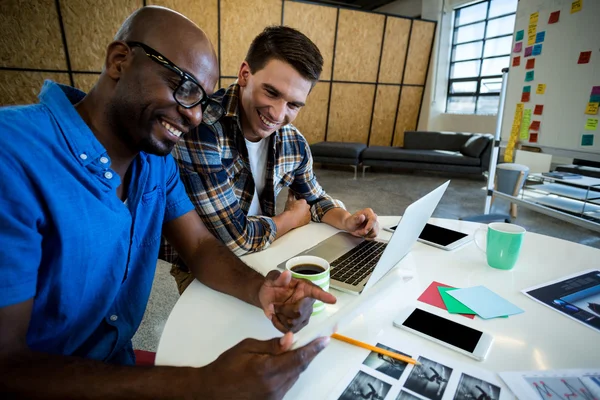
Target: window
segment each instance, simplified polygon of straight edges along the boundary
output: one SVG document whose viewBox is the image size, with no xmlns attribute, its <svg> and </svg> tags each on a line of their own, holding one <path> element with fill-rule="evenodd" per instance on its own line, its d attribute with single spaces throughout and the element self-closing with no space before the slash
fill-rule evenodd
<svg viewBox="0 0 600 400">
<path fill-rule="evenodd" d="M 513 34 L 518 0 L 485 0 L 467 6 L 455 9 L 446 110 L 447 113 L 476 114 L 496 114 L 498 110 L 500 92 L 502 80 L 502 69 L 509 66 Z"/>
</svg>

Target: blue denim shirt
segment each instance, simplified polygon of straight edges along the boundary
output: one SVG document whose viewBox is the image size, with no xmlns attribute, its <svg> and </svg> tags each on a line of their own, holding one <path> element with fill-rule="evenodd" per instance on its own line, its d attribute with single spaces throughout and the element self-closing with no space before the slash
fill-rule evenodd
<svg viewBox="0 0 600 400">
<path fill-rule="evenodd" d="M 0 307 L 35 299 L 26 341 L 32 350 L 56 354 L 81 356 L 113 363 L 130 364 L 134 362 L 131 340 L 143 317 L 153 280 L 163 224 L 193 210 L 171 156 L 162 157 L 141 153 L 133 160 L 131 181 L 125 204 L 118 198 L 115 191 L 120 184 L 120 177 L 110 167 L 110 157 L 72 105 L 83 99 L 84 93 L 72 88 L 47 81 L 40 92 L 40 104 L 14 107 L 0 108 Z"/>
</svg>

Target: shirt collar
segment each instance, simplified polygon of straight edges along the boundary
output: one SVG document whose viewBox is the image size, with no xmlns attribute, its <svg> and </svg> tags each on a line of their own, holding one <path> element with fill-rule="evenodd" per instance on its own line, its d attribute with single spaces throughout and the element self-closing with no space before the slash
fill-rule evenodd
<svg viewBox="0 0 600 400">
<path fill-rule="evenodd" d="M 103 146 L 97 139 L 89 127 L 83 120 L 77 111 L 74 106 L 85 97 L 85 93 L 72 87 L 46 80 L 39 94 L 40 102 L 49 109 L 54 118 L 56 123 L 61 130 L 74 156 L 82 165 L 86 166 L 94 161 L 98 158 L 106 154 L 106 150 Z"/>
</svg>

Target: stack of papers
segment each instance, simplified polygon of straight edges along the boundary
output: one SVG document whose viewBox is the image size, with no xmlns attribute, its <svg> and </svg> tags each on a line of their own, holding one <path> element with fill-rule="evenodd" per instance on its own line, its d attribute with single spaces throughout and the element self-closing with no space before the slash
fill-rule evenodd
<svg viewBox="0 0 600 400">
<path fill-rule="evenodd" d="M 518 314 L 524 312 L 523 310 L 482 285 L 468 288 L 456 288 L 437 282 L 433 282 L 429 286 L 418 299 L 418 300 L 446 310 L 450 313 L 457 313 L 472 318 L 477 315 L 484 319 L 488 319 Z"/>
</svg>

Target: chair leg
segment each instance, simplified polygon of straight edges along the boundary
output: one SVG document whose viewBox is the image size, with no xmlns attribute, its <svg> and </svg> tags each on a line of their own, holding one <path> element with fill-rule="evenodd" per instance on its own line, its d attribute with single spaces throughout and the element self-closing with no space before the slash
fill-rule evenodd
<svg viewBox="0 0 600 400">
<path fill-rule="evenodd" d="M 354 171 L 354 176 L 353 180 L 357 180 L 357 165 L 352 165 L 352 167 Z"/>
<path fill-rule="evenodd" d="M 369 166 L 364 166 L 363 164 L 362 171 L 362 178 L 365 178 L 365 172 L 368 167 L 369 169 Z"/>
</svg>

